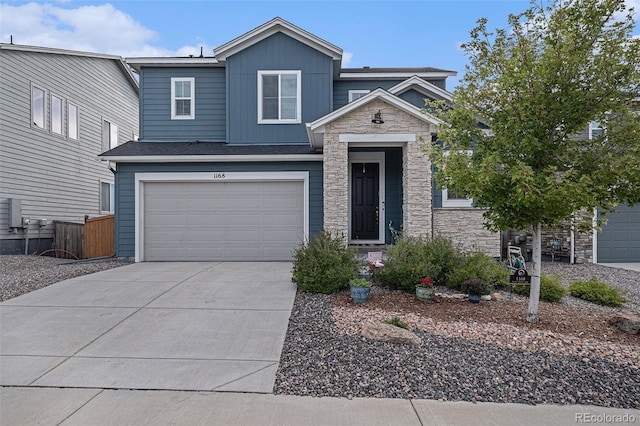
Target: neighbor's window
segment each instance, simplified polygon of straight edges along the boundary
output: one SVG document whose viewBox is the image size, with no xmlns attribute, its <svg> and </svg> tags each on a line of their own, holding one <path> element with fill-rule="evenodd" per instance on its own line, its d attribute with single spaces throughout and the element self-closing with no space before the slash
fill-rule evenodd
<svg viewBox="0 0 640 426">
<path fill-rule="evenodd" d="M 36 126 L 43 129 L 45 128 L 45 91 L 37 87 L 33 86 L 32 89 L 32 123 Z"/>
<path fill-rule="evenodd" d="M 55 95 L 51 95 L 51 132 L 62 135 L 63 123 L 63 100 Z"/>
<path fill-rule="evenodd" d="M 348 95 L 349 99 L 349 103 L 359 98 L 364 96 L 370 92 L 370 90 L 349 90 Z"/>
<path fill-rule="evenodd" d="M 171 108 L 171 119 L 195 119 L 195 78 L 191 77 L 192 78 L 171 78 L 171 99 L 172 103 Z"/>
<path fill-rule="evenodd" d="M 78 108 L 75 104 L 68 103 L 67 111 L 67 115 L 68 137 L 71 139 L 78 140 L 79 129 L 78 124 Z"/>
<path fill-rule="evenodd" d="M 604 130 L 602 127 L 601 123 L 598 121 L 591 121 L 589 125 L 589 139 L 595 139 L 600 137 L 604 134 Z"/>
<path fill-rule="evenodd" d="M 105 151 L 115 147 L 118 145 L 118 127 L 114 124 L 106 120 L 103 120 L 102 137 L 102 149 Z"/>
<path fill-rule="evenodd" d="M 114 184 L 112 183 L 100 181 L 100 211 L 106 213 L 113 212 L 114 200 Z"/>
<path fill-rule="evenodd" d="M 258 71 L 258 123 L 267 124 L 276 124 L 301 123 L 301 71 Z"/>
</svg>

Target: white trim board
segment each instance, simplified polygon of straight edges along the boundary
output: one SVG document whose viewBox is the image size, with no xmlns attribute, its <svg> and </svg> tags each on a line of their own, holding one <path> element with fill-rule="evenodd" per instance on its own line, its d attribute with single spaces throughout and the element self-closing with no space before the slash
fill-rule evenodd
<svg viewBox="0 0 640 426">
<path fill-rule="evenodd" d="M 162 182 L 214 182 L 271 181 L 302 181 L 304 194 L 303 207 L 303 231 L 305 240 L 309 238 L 309 172 L 305 171 L 283 172 L 237 172 L 216 171 L 212 172 L 181 172 L 135 173 L 134 179 L 135 205 L 134 211 L 135 231 L 135 262 L 144 261 L 144 189 L 145 183 Z"/>
</svg>

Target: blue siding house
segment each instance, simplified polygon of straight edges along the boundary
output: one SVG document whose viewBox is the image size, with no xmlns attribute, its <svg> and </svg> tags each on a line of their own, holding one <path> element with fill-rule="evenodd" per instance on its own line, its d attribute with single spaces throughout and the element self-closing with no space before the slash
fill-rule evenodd
<svg viewBox="0 0 640 426">
<path fill-rule="evenodd" d="M 341 234 L 351 244 L 382 245 L 390 243 L 389 223 L 411 237 L 443 234 L 497 256 L 500 237 L 482 229 L 482 211 L 471 206 L 471 201 L 454 197 L 434 188 L 428 151 L 440 121 L 422 110 L 425 98 L 450 102 L 445 80 L 456 72 L 428 67 L 404 68 L 341 68 L 342 49 L 282 19 L 277 17 L 215 49 L 212 56 L 169 58 L 129 58 L 126 62 L 140 74 L 140 138 L 102 153 L 102 159 L 115 164 L 116 254 L 142 261 L 201 260 L 291 260 L 293 247 L 324 229 Z"/>
</svg>

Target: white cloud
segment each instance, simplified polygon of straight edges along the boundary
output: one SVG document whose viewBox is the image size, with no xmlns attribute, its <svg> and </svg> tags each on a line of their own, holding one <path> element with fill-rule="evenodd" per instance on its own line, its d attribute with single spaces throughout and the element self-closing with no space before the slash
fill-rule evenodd
<svg viewBox="0 0 640 426">
<path fill-rule="evenodd" d="M 351 52 L 343 52 L 342 60 L 341 65 L 344 68 L 348 68 L 353 57 L 353 53 Z"/>
<path fill-rule="evenodd" d="M 33 2 L 18 6 L 0 4 L 0 41 L 8 43 L 12 34 L 14 43 L 21 44 L 119 55 L 124 57 L 137 56 L 176 56 L 182 53 L 199 55 L 199 47 L 184 47 L 175 52 L 157 46 L 152 43 L 158 39 L 158 33 L 147 28 L 110 4 L 83 6 L 75 8 L 67 8 L 47 3 L 42 4 Z M 210 49 L 204 53 L 211 56 Z"/>
</svg>

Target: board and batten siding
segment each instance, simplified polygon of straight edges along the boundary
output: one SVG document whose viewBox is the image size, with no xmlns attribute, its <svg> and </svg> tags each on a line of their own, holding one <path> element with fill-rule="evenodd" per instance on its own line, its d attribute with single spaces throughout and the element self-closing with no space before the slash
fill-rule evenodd
<svg viewBox="0 0 640 426">
<path fill-rule="evenodd" d="M 305 125 L 332 111 L 332 82 L 333 62 L 331 58 L 304 44 L 282 33 L 277 33 L 259 42 L 228 58 L 227 62 L 229 139 L 229 144 L 309 144 Z M 258 72 L 267 70 L 301 70 L 301 122 L 297 124 L 258 124 Z"/>
<path fill-rule="evenodd" d="M 102 120 L 106 119 L 118 126 L 118 143 L 125 143 L 138 133 L 138 93 L 132 82 L 127 79 L 117 62 L 113 59 L 0 49 L 2 87 L 0 109 L 0 222 L 0 240 L 6 241 L 0 247 L 10 247 L 10 240 L 24 240 L 24 231 L 10 232 L 8 224 L 8 198 L 21 200 L 23 217 L 33 219 L 47 219 L 49 224 L 42 228 L 32 224 L 29 233 L 30 238 L 52 238 L 53 220 L 83 222 L 85 215 L 100 216 L 100 181 L 114 182 L 114 175 L 98 157 L 102 150 Z M 31 90 L 32 84 L 46 91 L 45 130 L 31 125 Z M 63 135 L 52 133 L 50 120 L 51 94 L 63 99 Z M 67 120 L 68 102 L 77 105 L 79 113 L 79 139 L 75 140 L 67 137 Z"/>
<path fill-rule="evenodd" d="M 175 163 L 171 164 L 137 163 L 119 163 L 116 178 L 116 206 L 115 229 L 116 252 L 117 256 L 134 258 L 135 254 L 135 173 L 158 173 L 229 172 L 268 172 L 309 171 L 309 235 L 313 236 L 319 233 L 323 225 L 323 178 L 322 161 L 310 162 L 239 163 Z"/>
<path fill-rule="evenodd" d="M 140 105 L 141 141 L 169 141 L 173 142 L 198 140 L 202 141 L 221 142 L 226 141 L 226 91 L 225 72 L 224 68 L 216 67 L 163 68 L 143 67 L 140 74 L 141 98 Z M 195 80 L 195 120 L 171 120 L 171 78 L 192 76 Z"/>
</svg>

